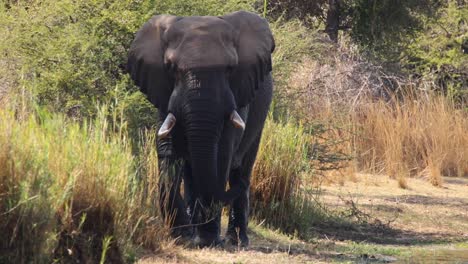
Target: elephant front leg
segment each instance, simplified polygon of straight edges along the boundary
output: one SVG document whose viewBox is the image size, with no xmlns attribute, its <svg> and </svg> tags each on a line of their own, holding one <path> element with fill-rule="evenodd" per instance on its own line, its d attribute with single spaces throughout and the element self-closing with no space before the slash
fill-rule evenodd
<svg viewBox="0 0 468 264">
<path fill-rule="evenodd" d="M 200 204 L 195 204 L 195 210 L 199 210 L 200 214 L 200 222 L 196 224 L 197 228 L 197 236 L 195 240 L 195 245 L 202 247 L 213 246 L 217 246 L 222 244 L 220 233 L 220 229 L 221 225 L 220 223 L 221 217 L 222 204 L 211 204 L 211 206 L 204 206 L 197 208 Z M 208 202 L 204 204 L 209 205 Z"/>
<path fill-rule="evenodd" d="M 209 246 L 216 246 L 221 243 L 220 234 L 221 206 L 212 205 L 209 199 L 202 200 L 197 192 L 195 192 L 193 185 L 192 169 L 188 160 L 186 160 L 184 166 L 183 181 L 184 179 L 184 195 L 185 203 L 188 205 L 186 210 L 189 221 L 190 230 L 197 235 L 194 240 L 195 245 L 202 247 Z"/>
<path fill-rule="evenodd" d="M 249 195 L 250 179 L 250 175 L 244 174 L 238 169 L 231 171 L 230 180 L 230 186 L 240 185 L 242 189 L 242 194 L 238 198 L 234 200 L 231 206 L 229 213 L 229 218 L 228 227 L 226 235 L 226 240 L 230 243 L 237 246 L 246 247 L 249 245 L 249 239 L 247 233 L 248 220 L 249 212 Z"/>
<path fill-rule="evenodd" d="M 235 245 L 239 245 L 246 248 L 249 244 L 249 240 L 247 232 L 249 213 L 249 204 L 250 206 L 249 197 L 251 176 L 260 141 L 260 136 L 257 136 L 250 147 L 248 149 L 241 163 L 241 167 L 231 170 L 229 178 L 229 183 L 232 189 L 236 187 L 241 189 L 242 191 L 241 195 L 236 199 L 233 202 L 230 209 L 228 228 L 225 239 Z"/>
<path fill-rule="evenodd" d="M 191 230 L 189 226 L 189 218 L 187 214 L 185 203 L 180 193 L 181 180 L 183 176 L 183 168 L 182 161 L 171 158 L 160 158 L 159 163 L 160 172 L 159 187 L 159 204 L 163 218 L 171 228 L 171 236 L 176 237 L 191 238 Z"/>
</svg>

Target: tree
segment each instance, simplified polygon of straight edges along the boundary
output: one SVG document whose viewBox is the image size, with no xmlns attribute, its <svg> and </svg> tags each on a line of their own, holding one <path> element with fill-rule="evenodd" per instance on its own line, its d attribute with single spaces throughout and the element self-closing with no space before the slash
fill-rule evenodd
<svg viewBox="0 0 468 264">
<path fill-rule="evenodd" d="M 338 40 L 338 32 L 340 28 L 340 0 L 329 0 L 328 3 L 328 9 L 326 19 L 326 24 L 325 31 L 328 35 L 330 39 L 336 43 Z"/>
</svg>

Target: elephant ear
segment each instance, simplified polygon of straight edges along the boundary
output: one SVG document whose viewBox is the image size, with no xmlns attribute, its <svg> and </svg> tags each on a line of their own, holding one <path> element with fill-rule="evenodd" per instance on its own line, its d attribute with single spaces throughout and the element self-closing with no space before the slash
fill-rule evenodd
<svg viewBox="0 0 468 264">
<path fill-rule="evenodd" d="M 164 32 L 174 23 L 181 18 L 168 15 L 158 15 L 152 17 L 149 21 L 144 24 L 137 33 L 130 47 L 127 65 L 127 69 L 136 85 L 140 87 L 140 89 L 156 107 L 163 111 L 167 111 L 168 102 L 172 92 L 174 81 L 166 71 L 164 60 L 164 56 L 166 43 L 163 39 Z"/>
<path fill-rule="evenodd" d="M 230 85 L 239 108 L 243 107 L 249 104 L 253 99 L 257 90 L 261 88 L 265 78 L 272 70 L 272 65 L 271 54 L 274 50 L 275 44 L 272 34 L 267 21 L 256 14 L 244 11 L 239 11 L 220 17 L 231 24 L 238 32 L 236 45 L 238 58 L 238 64 L 232 73 L 230 79 Z"/>
</svg>

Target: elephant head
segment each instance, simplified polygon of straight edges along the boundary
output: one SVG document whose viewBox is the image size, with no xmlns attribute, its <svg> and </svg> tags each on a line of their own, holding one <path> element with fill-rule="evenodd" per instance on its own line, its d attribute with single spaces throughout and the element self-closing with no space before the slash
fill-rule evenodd
<svg viewBox="0 0 468 264">
<path fill-rule="evenodd" d="M 246 126 L 236 110 L 248 105 L 254 98 L 257 90 L 261 89 L 263 80 L 272 69 L 271 54 L 274 49 L 274 40 L 266 20 L 252 13 L 240 11 L 221 17 L 181 17 L 166 15 L 158 15 L 153 17 L 140 29 L 131 45 L 127 67 L 133 81 L 166 118 L 159 131 L 159 137 L 164 137 L 170 134 L 175 126 L 183 131 L 186 143 L 194 180 L 209 183 L 201 195 L 220 201 L 228 202 L 236 195 L 219 188 L 217 171 L 218 145 L 225 122 L 230 122 L 240 130 Z"/>
</svg>

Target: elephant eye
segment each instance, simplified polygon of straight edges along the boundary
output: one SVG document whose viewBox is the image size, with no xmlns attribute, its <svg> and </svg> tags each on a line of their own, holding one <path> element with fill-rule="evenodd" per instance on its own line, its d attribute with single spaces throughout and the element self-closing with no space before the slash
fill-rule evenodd
<svg viewBox="0 0 468 264">
<path fill-rule="evenodd" d="M 168 62 L 164 64 L 164 69 L 165 67 L 166 72 L 173 76 L 179 71 L 177 71 L 178 69 L 177 64 L 173 63 L 169 61 Z"/>
<path fill-rule="evenodd" d="M 226 73 L 228 77 L 231 76 L 232 73 L 234 72 L 235 68 L 234 66 L 227 66 L 226 71 Z"/>
</svg>

